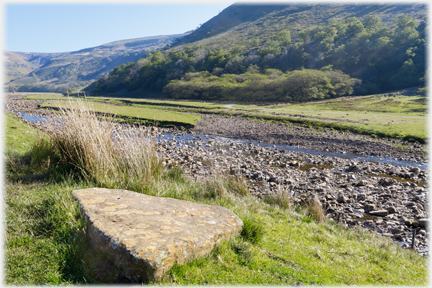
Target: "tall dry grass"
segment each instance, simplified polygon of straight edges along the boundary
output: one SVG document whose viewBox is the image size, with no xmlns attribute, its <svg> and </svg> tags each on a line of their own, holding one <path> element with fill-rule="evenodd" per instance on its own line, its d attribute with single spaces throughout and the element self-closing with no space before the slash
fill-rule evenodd
<svg viewBox="0 0 432 288">
<path fill-rule="evenodd" d="M 152 141 L 147 138 L 143 128 L 138 128 L 116 131 L 114 123 L 98 118 L 90 103 L 81 100 L 77 101 L 70 101 L 67 109 L 59 109 L 59 115 L 48 124 L 47 132 L 61 155 L 63 161 L 76 167 L 86 179 L 104 187 L 128 189 L 135 191 L 143 191 L 145 187 L 158 179 L 162 172 L 163 168 Z"/>
<path fill-rule="evenodd" d="M 289 195 L 290 194 L 287 188 L 282 186 L 278 185 L 277 189 L 273 194 L 265 195 L 263 199 L 263 201 L 267 203 L 268 204 L 278 206 L 283 209 L 288 209 L 292 206 L 293 201 Z"/>
<path fill-rule="evenodd" d="M 316 195 L 314 195 L 308 202 L 306 206 L 307 212 L 310 216 L 314 218 L 316 221 L 321 222 L 325 219 L 325 213 L 322 207 L 322 205 L 320 201 Z"/>
</svg>

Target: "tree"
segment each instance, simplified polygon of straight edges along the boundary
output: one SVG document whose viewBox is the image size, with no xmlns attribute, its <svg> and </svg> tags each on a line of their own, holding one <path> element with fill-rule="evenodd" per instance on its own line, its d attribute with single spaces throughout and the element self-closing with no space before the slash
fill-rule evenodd
<svg viewBox="0 0 432 288">
<path fill-rule="evenodd" d="M 259 45 L 260 41 L 258 37 L 257 37 L 253 39 L 252 39 L 250 43 L 251 43 L 250 46 L 250 48 L 259 48 Z"/>
<path fill-rule="evenodd" d="M 291 40 L 291 38 L 290 31 L 286 30 L 281 30 L 277 35 L 275 40 L 279 42 L 280 44 L 281 45 L 286 47 L 290 44 Z"/>
<path fill-rule="evenodd" d="M 234 45 L 231 49 L 229 53 L 230 53 L 232 57 L 233 56 L 242 55 L 246 50 L 247 49 L 243 46 L 239 45 Z"/>
</svg>

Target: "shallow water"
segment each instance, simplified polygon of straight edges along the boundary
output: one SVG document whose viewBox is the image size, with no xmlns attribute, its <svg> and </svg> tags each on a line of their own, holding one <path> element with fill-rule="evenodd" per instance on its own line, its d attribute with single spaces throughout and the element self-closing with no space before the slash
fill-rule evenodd
<svg viewBox="0 0 432 288">
<path fill-rule="evenodd" d="M 10 111 L 16 114 L 22 118 L 28 121 L 33 122 L 43 122 L 49 120 L 49 118 L 45 117 L 41 117 L 30 114 L 20 112 L 16 111 Z"/>
<path fill-rule="evenodd" d="M 374 162 L 402 166 L 417 167 L 424 170 L 428 170 L 428 164 L 424 163 L 417 163 L 392 159 L 390 158 L 383 158 L 372 156 L 363 156 L 351 154 L 346 154 L 329 152 L 299 148 L 287 145 L 280 145 L 242 140 L 211 135 L 201 134 L 193 134 L 177 135 L 168 133 L 164 133 L 163 136 L 158 137 L 158 140 L 164 140 L 176 139 L 179 143 L 176 145 L 180 145 L 180 142 L 196 141 L 195 138 L 199 137 L 203 141 L 207 143 L 211 140 L 219 141 L 223 143 L 230 143 L 232 142 L 240 144 L 253 144 L 256 146 L 267 148 L 275 148 L 281 150 L 303 153 L 314 155 L 322 155 L 350 159 L 358 161 L 363 161 Z M 42 122 L 49 120 L 49 118 L 36 116 L 30 114 L 12 111 L 24 119 L 33 122 L 41 121 Z"/>
</svg>

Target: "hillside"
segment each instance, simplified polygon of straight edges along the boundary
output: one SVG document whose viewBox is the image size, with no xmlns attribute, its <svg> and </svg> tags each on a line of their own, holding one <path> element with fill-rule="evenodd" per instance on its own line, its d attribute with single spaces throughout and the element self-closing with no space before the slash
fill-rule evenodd
<svg viewBox="0 0 432 288">
<path fill-rule="evenodd" d="M 51 58 L 60 56 L 61 53 L 36 53 L 14 52 L 4 51 L 5 62 L 6 72 L 6 84 L 10 81 L 24 77 L 31 72 L 37 69 L 45 64 Z"/>
<path fill-rule="evenodd" d="M 290 4 L 268 5 L 261 5 L 233 4 L 205 23 L 201 27 L 184 37 L 180 38 L 175 41 L 173 46 L 181 46 L 187 44 L 198 44 L 210 49 L 221 48 L 228 49 L 234 44 L 246 46 L 252 46 L 251 41 L 257 37 L 260 41 L 259 47 L 263 47 L 265 42 L 273 37 L 280 31 L 286 29 L 290 31 L 294 41 L 297 39 L 297 32 L 310 27 L 331 21 L 345 19 L 351 17 L 365 18 L 368 16 L 375 15 L 381 18 L 383 23 L 390 25 L 395 17 L 404 14 L 408 14 L 418 21 L 426 14 L 427 8 L 425 4 L 390 4 L 386 3 L 380 4 L 362 4 L 358 5 L 352 4 Z"/>
<path fill-rule="evenodd" d="M 118 94 L 134 94 L 138 97 L 161 95 L 173 98 L 234 101 L 308 101 L 350 95 L 365 95 L 424 85 L 425 57 L 426 6 L 422 4 L 393 5 L 389 4 L 352 5 L 338 4 L 242 5 L 234 4 L 185 37 L 177 39 L 169 48 L 147 54 L 145 59 L 118 66 L 107 75 L 85 89 L 96 95 Z"/>
<path fill-rule="evenodd" d="M 176 40 L 175 44 L 185 44 L 194 42 L 217 35 L 226 31 L 243 23 L 252 22 L 265 16 L 266 14 L 286 6 L 276 5 L 246 5 L 242 4 L 238 5 L 236 4 L 230 6 L 195 30 L 190 34 Z"/>
<path fill-rule="evenodd" d="M 9 89 L 25 92 L 34 91 L 41 91 L 64 92 L 70 88 L 87 86 L 102 75 L 110 71 L 115 67 L 124 63 L 132 62 L 144 57 L 150 51 L 162 48 L 171 43 L 177 38 L 186 34 L 180 34 L 178 35 L 170 35 L 146 37 L 126 40 L 116 41 L 95 47 L 83 49 L 78 51 L 61 53 L 41 53 L 5 52 L 7 75 L 7 81 L 9 81 Z"/>
</svg>

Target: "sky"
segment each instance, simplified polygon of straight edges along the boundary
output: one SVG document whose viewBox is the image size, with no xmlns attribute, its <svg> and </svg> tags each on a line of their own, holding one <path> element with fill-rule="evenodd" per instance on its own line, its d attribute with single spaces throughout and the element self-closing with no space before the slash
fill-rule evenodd
<svg viewBox="0 0 432 288">
<path fill-rule="evenodd" d="M 195 29 L 201 24 L 207 21 L 235 2 L 226 1 L 205 3 L 178 2 L 157 4 L 153 2 L 122 4 L 105 2 L 92 4 L 74 3 L 65 4 L 57 3 L 16 3 L 12 2 L 3 5 L 4 25 L 4 50 L 16 52 L 68 52 L 101 45 L 115 41 L 150 36 L 180 34 Z"/>
</svg>

